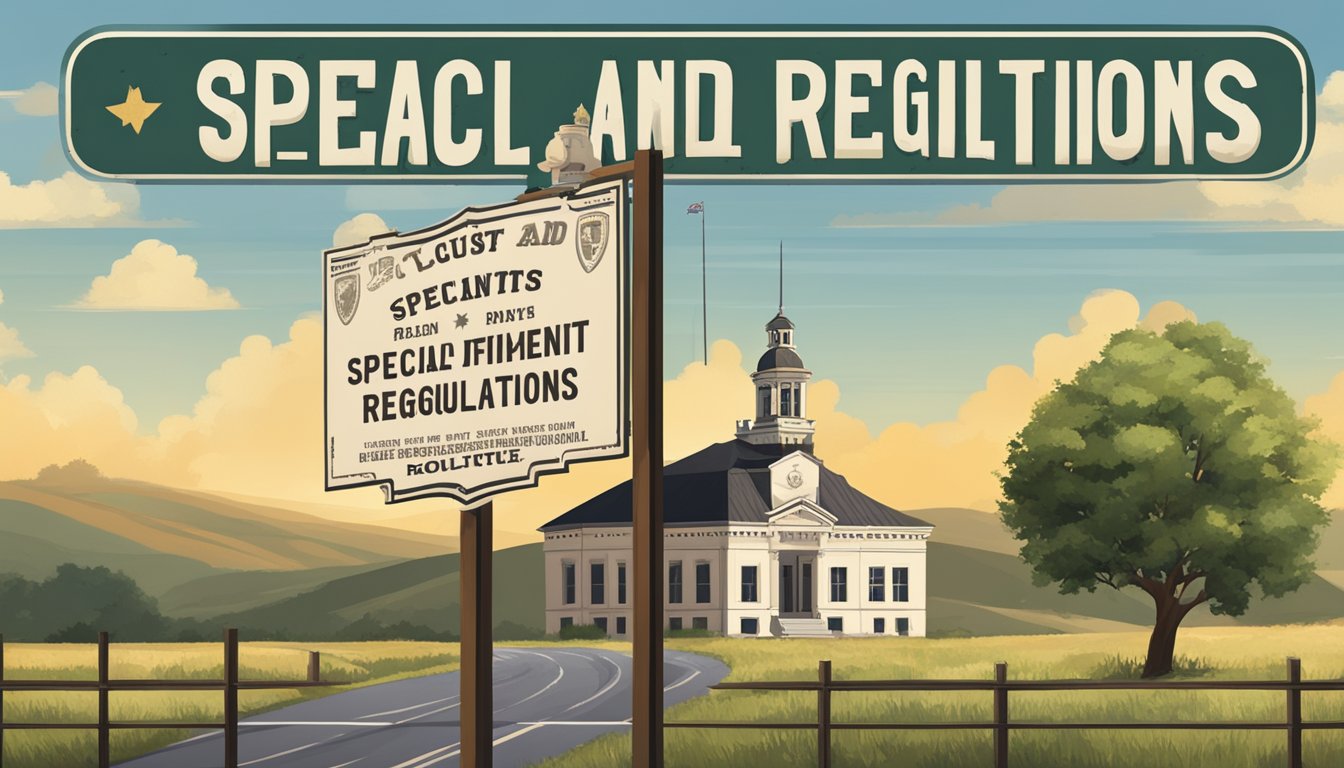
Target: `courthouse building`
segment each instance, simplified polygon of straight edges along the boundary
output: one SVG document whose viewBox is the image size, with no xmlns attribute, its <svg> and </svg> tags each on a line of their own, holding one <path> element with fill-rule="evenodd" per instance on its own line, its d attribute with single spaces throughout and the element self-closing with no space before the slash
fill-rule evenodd
<svg viewBox="0 0 1344 768">
<path fill-rule="evenodd" d="M 735 439 L 711 445 L 665 468 L 665 628 L 700 629 L 737 636 L 926 635 L 926 544 L 933 526 L 869 498 L 813 456 L 813 422 L 807 418 L 807 385 L 811 377 L 796 349 L 794 324 L 781 312 L 766 325 L 768 345 L 752 376 L 756 391 L 756 418 L 737 422 Z M 631 483 L 627 480 L 543 525 L 546 585 L 546 629 L 552 634 L 569 625 L 594 624 L 613 636 L 628 636 L 631 629 Z"/>
</svg>

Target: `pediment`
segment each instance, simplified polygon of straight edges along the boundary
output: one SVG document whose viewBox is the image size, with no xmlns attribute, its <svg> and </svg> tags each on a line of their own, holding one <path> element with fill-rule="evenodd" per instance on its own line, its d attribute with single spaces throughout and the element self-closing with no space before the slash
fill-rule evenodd
<svg viewBox="0 0 1344 768">
<path fill-rule="evenodd" d="M 801 499 L 772 511 L 768 519 L 769 524 L 773 526 L 829 528 L 835 525 L 837 518 L 815 504 L 805 499 Z"/>
</svg>

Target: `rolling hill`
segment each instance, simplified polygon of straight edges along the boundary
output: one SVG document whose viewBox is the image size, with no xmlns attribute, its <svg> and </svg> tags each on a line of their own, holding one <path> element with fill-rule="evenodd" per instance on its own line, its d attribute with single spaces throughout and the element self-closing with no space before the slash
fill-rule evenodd
<svg viewBox="0 0 1344 768">
<path fill-rule="evenodd" d="M 1096 592 L 1062 596 L 1055 587 L 1034 585 L 1031 569 L 1016 556 L 1017 545 L 995 515 L 964 509 L 912 510 L 912 514 L 938 526 L 929 546 L 929 624 L 931 633 L 984 635 L 1139 630 L 1151 626 L 1153 609 L 1150 600 L 1137 589 L 1115 590 L 1100 587 Z M 291 582 L 274 581 L 282 575 L 232 574 L 202 578 L 170 594 L 179 612 L 191 601 L 178 596 L 192 594 L 198 608 L 213 605 L 223 608 L 227 602 L 215 596 L 239 595 L 253 589 L 253 579 L 272 585 L 270 594 L 291 593 L 282 598 L 262 605 L 260 593 L 243 598 L 252 606 L 217 617 L 242 626 L 303 630 L 307 628 L 336 629 L 368 614 L 387 624 L 405 620 L 441 631 L 458 631 L 458 559 L 456 554 L 410 561 L 331 579 L 307 590 L 300 584 L 303 574 L 283 574 Z M 539 630 L 542 625 L 542 548 L 538 543 L 497 551 L 495 574 L 495 622 L 506 621 Z M 1283 598 L 1257 600 L 1243 617 L 1216 616 L 1200 608 L 1187 617 L 1187 626 L 1270 624 L 1330 620 L 1344 615 L 1344 590 L 1320 576 L 1300 590 Z M 1325 545 L 1340 533 L 1336 525 L 1323 540 L 1322 563 L 1333 563 L 1339 552 L 1324 553 Z M 219 615 L 212 610 L 192 615 Z"/>
<path fill-rule="evenodd" d="M 405 562 L 331 580 L 311 590 L 262 606 L 214 617 L 232 626 L 264 628 L 295 635 L 334 632 L 367 615 L 387 624 L 405 621 L 452 633 L 459 631 L 459 555 L 451 554 Z M 543 603 L 542 544 L 536 543 L 497 551 L 494 556 L 494 616 L 496 625 L 507 622 L 538 630 L 542 627 Z M 242 574 L 219 578 L 219 583 L 238 582 Z"/>
<path fill-rule="evenodd" d="M 910 513 L 937 526 L 929 545 L 929 631 L 942 634 L 1009 634 L 1115 630 L 1127 625 L 1150 628 L 1154 610 L 1151 600 L 1135 587 L 1117 591 L 1103 586 L 1093 593 L 1062 596 L 1054 586 L 1035 586 L 1031 570 L 1017 555 L 1019 545 L 995 515 L 966 509 L 914 509 Z M 1322 621 L 1344 616 L 1344 581 L 1331 578 L 1344 563 L 1344 516 L 1337 511 L 1332 525 L 1324 532 L 1317 554 L 1318 576 L 1300 589 L 1281 598 L 1253 599 L 1247 612 L 1238 618 L 1211 614 L 1205 605 L 1193 610 L 1183 624 L 1189 626 L 1256 625 Z"/>
<path fill-rule="evenodd" d="M 28 578 L 46 578 L 60 562 L 102 566 L 125 571 L 152 594 L 159 595 L 190 581 L 231 571 L 302 572 L 328 568 L 358 568 L 457 551 L 457 538 L 331 520 L 274 506 L 241 502 L 206 494 L 58 470 L 44 473 L 39 480 L 0 482 L 0 571 L 15 572 Z M 300 586 L 307 586 L 340 575 L 339 571 L 296 578 Z"/>
<path fill-rule="evenodd" d="M 455 537 L 334 520 L 252 499 L 225 497 L 58 470 L 32 481 L 0 482 L 0 569 L 35 579 L 49 577 L 57 564 L 101 565 L 126 572 L 155 597 L 166 614 L 289 633 L 332 633 L 367 615 L 387 625 L 405 621 L 452 633 L 458 631 L 458 555 Z M 994 514 L 965 509 L 941 508 L 910 511 L 938 527 L 929 545 L 929 627 L 933 634 L 1011 634 L 1098 631 L 1150 626 L 1153 607 L 1140 591 L 1101 589 L 1092 594 L 1060 595 L 1055 587 L 1034 585 L 1030 568 L 1017 557 L 1018 545 Z M 1327 620 L 1344 616 L 1344 513 L 1324 534 L 1318 554 L 1319 576 L 1297 592 L 1280 599 L 1255 601 L 1244 617 L 1215 616 L 1200 608 L 1186 620 L 1189 625 L 1263 624 Z M 536 543 L 499 550 L 496 555 L 496 620 L 540 630 L 543 616 L 541 544 Z"/>
</svg>

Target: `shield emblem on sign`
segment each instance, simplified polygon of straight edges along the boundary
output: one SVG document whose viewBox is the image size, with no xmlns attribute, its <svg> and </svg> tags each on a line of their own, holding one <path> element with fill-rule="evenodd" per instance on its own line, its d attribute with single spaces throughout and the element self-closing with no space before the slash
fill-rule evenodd
<svg viewBox="0 0 1344 768">
<path fill-rule="evenodd" d="M 358 273 L 352 273 L 338 277 L 334 282 L 334 303 L 338 317 L 344 325 L 348 325 L 355 315 L 360 300 L 360 281 Z"/>
<path fill-rule="evenodd" d="M 586 215 L 580 218 L 577 224 L 578 234 L 575 241 L 579 262 L 585 271 L 591 273 L 601 261 L 609 242 L 610 218 L 608 214 L 599 212 Z"/>
</svg>

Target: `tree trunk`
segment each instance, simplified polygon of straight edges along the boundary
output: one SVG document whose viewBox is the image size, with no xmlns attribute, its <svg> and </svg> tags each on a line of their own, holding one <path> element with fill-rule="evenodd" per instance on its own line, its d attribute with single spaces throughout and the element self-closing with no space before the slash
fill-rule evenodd
<svg viewBox="0 0 1344 768">
<path fill-rule="evenodd" d="M 1142 675 L 1143 679 L 1163 676 L 1171 673 L 1174 659 L 1174 649 L 1178 627 L 1186 612 L 1176 599 L 1158 601 L 1156 619 L 1150 638 L 1145 666 Z"/>
</svg>

